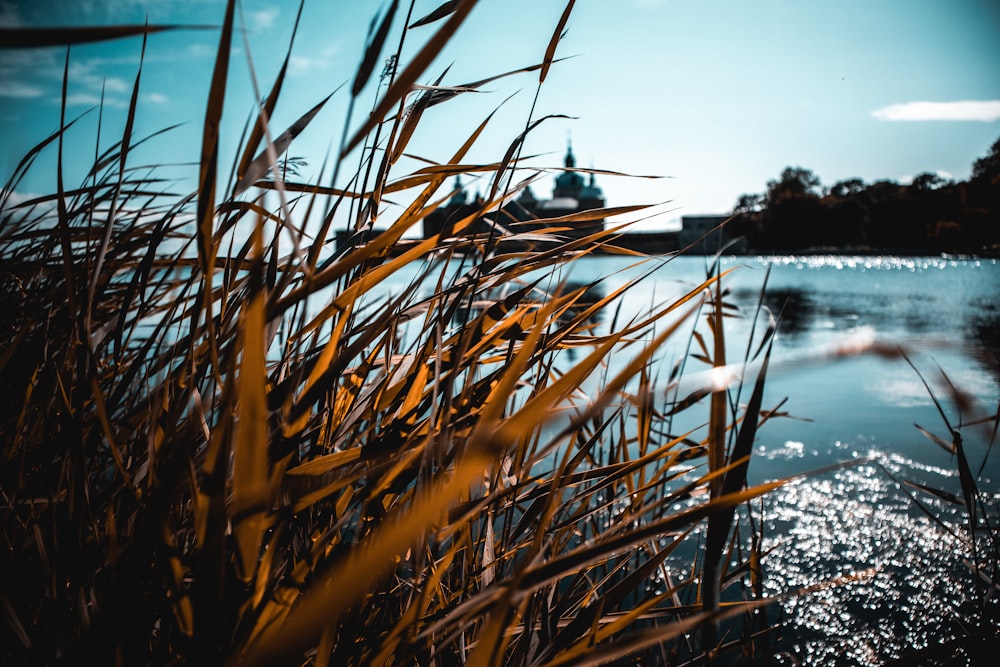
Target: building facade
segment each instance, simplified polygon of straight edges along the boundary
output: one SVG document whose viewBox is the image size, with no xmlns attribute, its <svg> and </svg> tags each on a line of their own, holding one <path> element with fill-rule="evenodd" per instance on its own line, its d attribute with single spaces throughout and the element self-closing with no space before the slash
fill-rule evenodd
<svg viewBox="0 0 1000 667">
<path fill-rule="evenodd" d="M 468 196 L 459 176 L 455 178 L 455 193 L 447 203 L 426 217 L 423 222 L 423 238 L 442 233 L 447 234 L 449 227 L 466 218 L 478 214 L 479 218 L 463 230 L 463 234 L 490 234 L 496 224 L 513 234 L 537 231 L 554 226 L 549 220 L 590 210 L 604 208 L 605 202 L 602 190 L 598 187 L 593 172 L 587 178 L 577 170 L 571 144 L 568 144 L 564 162 L 564 170 L 556 177 L 551 199 L 540 199 L 536 197 L 530 186 L 524 188 L 519 195 L 496 212 L 484 215 L 480 214 L 483 202 L 481 195 Z M 556 233 L 565 238 L 580 238 L 604 229 L 604 219 L 582 222 L 565 222 L 565 229 Z"/>
<path fill-rule="evenodd" d="M 605 229 L 605 219 L 582 222 L 551 222 L 557 218 L 606 207 L 605 199 L 593 173 L 585 174 L 578 170 L 571 143 L 568 143 L 564 161 L 564 169 L 556 176 L 551 198 L 537 198 L 530 186 L 524 188 L 519 195 L 497 211 L 483 215 L 483 200 L 480 194 L 469 196 L 458 175 L 454 182 L 454 193 L 448 202 L 426 217 L 423 222 L 423 238 L 439 234 L 450 235 L 449 228 L 470 216 L 477 216 L 462 232 L 462 236 L 499 234 L 493 228 L 498 225 L 511 234 L 528 233 L 554 227 L 566 227 L 555 234 L 564 239 L 581 238 Z M 681 218 L 681 231 L 648 231 L 626 232 L 609 238 L 607 242 L 618 247 L 648 254 L 663 254 L 684 251 L 694 254 L 714 254 L 721 251 L 728 254 L 745 252 L 746 244 L 727 223 L 728 216 L 710 215 L 688 215 Z"/>
<path fill-rule="evenodd" d="M 740 254 L 746 252 L 746 243 L 729 222 L 731 216 L 719 215 L 688 215 L 681 218 L 681 228 L 678 241 L 680 250 L 693 254 L 700 254 L 713 255 L 720 252 L 724 254 Z"/>
</svg>

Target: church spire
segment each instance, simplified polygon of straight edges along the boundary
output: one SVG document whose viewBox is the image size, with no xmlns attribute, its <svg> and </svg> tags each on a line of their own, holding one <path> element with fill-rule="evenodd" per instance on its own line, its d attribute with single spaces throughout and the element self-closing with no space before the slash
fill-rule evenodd
<svg viewBox="0 0 1000 667">
<path fill-rule="evenodd" d="M 567 136 L 567 150 L 565 158 L 564 163 L 567 168 L 575 168 L 575 158 L 572 151 L 572 145 L 571 138 Z"/>
<path fill-rule="evenodd" d="M 457 206 L 466 204 L 467 198 L 464 188 L 459 175 L 455 175 L 454 194 L 449 201 L 449 205 Z"/>
<path fill-rule="evenodd" d="M 555 188 L 553 192 L 553 198 L 568 198 L 577 199 L 585 185 L 584 179 L 575 169 L 576 161 L 572 149 L 571 137 L 567 137 L 567 150 L 564 161 L 565 169 L 556 179 Z"/>
</svg>

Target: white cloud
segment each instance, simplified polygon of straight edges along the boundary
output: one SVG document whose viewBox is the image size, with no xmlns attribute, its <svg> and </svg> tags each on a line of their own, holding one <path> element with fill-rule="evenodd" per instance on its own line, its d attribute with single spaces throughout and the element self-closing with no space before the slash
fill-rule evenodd
<svg viewBox="0 0 1000 667">
<path fill-rule="evenodd" d="M 102 103 L 99 95 L 83 92 L 85 93 L 71 93 L 66 96 L 66 106 L 98 106 Z M 105 107 L 110 107 L 123 108 L 127 106 L 124 101 L 110 97 L 105 97 L 103 103 Z M 56 98 L 57 103 L 60 98 Z"/>
<path fill-rule="evenodd" d="M 71 62 L 69 69 L 69 79 L 72 83 L 84 86 L 94 92 L 98 92 L 103 88 L 108 93 L 123 93 L 130 92 L 133 85 L 120 77 L 104 76 L 96 72 L 97 68 L 96 62 L 88 61 Z"/>
<path fill-rule="evenodd" d="M 108 77 L 101 80 L 105 90 L 108 92 L 131 92 L 133 84 L 117 77 Z M 95 76 L 94 87 L 98 87 L 98 83 Z"/>
<path fill-rule="evenodd" d="M 275 7 L 247 12 L 247 19 L 249 24 L 252 29 L 259 30 L 267 29 L 272 27 L 275 20 L 279 14 L 279 9 Z"/>
<path fill-rule="evenodd" d="M 292 55 L 289 61 L 290 66 L 289 70 L 291 74 L 300 76 L 316 70 L 326 69 L 335 61 L 342 51 L 342 46 L 338 43 L 333 43 L 325 47 L 318 55 L 310 56 L 306 56 Z"/>
<path fill-rule="evenodd" d="M 8 50 L 0 49 L 0 88 L 8 86 L 12 81 L 30 77 L 36 79 L 31 85 L 40 84 L 37 80 L 43 78 L 49 81 L 62 81 L 62 62 L 54 49 L 20 49 Z"/>
<path fill-rule="evenodd" d="M 169 98 L 165 95 L 161 93 L 156 92 L 152 92 L 145 95 L 145 100 L 152 103 L 157 104 L 164 104 L 168 102 Z"/>
<path fill-rule="evenodd" d="M 22 83 L 15 81 L 9 81 L 0 86 L 0 97 L 17 98 L 36 98 L 42 96 L 44 93 L 43 89 L 35 85 Z"/>
<path fill-rule="evenodd" d="M 917 378 L 908 378 L 897 377 L 893 378 L 882 378 L 873 385 L 869 385 L 866 389 L 870 395 L 882 404 L 905 408 L 911 408 L 931 405 L 932 401 L 925 388 Z"/>
<path fill-rule="evenodd" d="M 33 200 L 42 197 L 42 195 L 29 192 L 21 192 L 15 190 L 9 194 L 7 198 L 4 202 L 6 206 L 13 207 L 19 205 L 25 202 Z"/>
<path fill-rule="evenodd" d="M 872 111 L 872 116 L 880 120 L 898 121 L 970 121 L 991 122 L 1000 119 L 1000 100 L 967 100 L 963 101 L 943 102 L 917 101 L 886 106 Z"/>
<path fill-rule="evenodd" d="M 187 55 L 193 58 L 205 58 L 214 57 L 217 51 L 217 47 L 207 43 L 193 43 L 186 48 Z"/>
</svg>

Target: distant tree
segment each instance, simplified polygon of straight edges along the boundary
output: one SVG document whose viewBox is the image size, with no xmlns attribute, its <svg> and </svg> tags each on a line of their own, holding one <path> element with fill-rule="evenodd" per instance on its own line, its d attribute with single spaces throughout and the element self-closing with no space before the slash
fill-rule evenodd
<svg viewBox="0 0 1000 667">
<path fill-rule="evenodd" d="M 914 177 L 911 183 L 911 188 L 918 191 L 927 191 L 936 190 L 948 183 L 946 179 L 935 173 L 925 172 Z"/>
<path fill-rule="evenodd" d="M 767 194 L 768 204 L 772 205 L 790 197 L 819 196 L 821 185 L 820 178 L 808 169 L 797 167 L 787 167 L 782 173 L 779 180 L 768 181 L 768 190 Z"/>
<path fill-rule="evenodd" d="M 766 196 L 763 194 L 742 194 L 739 198 L 735 207 L 733 213 L 738 215 L 743 214 L 750 214 L 758 212 L 762 210 L 766 204 Z"/>
<path fill-rule="evenodd" d="M 976 250 L 987 247 L 993 254 L 1000 254 L 1000 139 L 991 146 L 989 154 L 975 161 L 972 171 L 972 176 L 967 185 L 964 212 L 957 219 L 962 225 L 963 234 L 969 245 Z"/>
<path fill-rule="evenodd" d="M 868 218 L 865 233 L 868 243 L 875 248 L 912 252 L 922 249 L 928 237 L 928 206 L 919 198 L 914 196 L 914 191 L 893 181 L 883 180 L 874 183 L 866 189 L 861 198 L 868 209 Z"/>
<path fill-rule="evenodd" d="M 820 179 L 812 171 L 799 167 L 787 167 L 778 179 L 769 181 L 765 195 L 745 194 L 738 199 L 734 211 L 751 249 L 766 252 L 785 252 L 834 248 L 920 253 L 961 252 L 1000 254 L 1000 139 L 992 145 L 989 154 L 975 161 L 970 180 L 958 183 L 931 172 L 919 173 L 907 186 L 891 180 L 880 180 L 867 184 L 860 177 L 837 181 L 824 195 Z"/>
<path fill-rule="evenodd" d="M 866 186 L 863 180 L 859 178 L 852 178 L 836 182 L 830 189 L 830 194 L 839 199 L 852 195 L 858 194 L 864 190 Z"/>
<path fill-rule="evenodd" d="M 992 146 L 988 155 L 982 158 L 977 159 L 973 165 L 972 174 L 972 179 L 986 179 L 993 182 L 1000 174 L 1000 138 Z"/>
</svg>

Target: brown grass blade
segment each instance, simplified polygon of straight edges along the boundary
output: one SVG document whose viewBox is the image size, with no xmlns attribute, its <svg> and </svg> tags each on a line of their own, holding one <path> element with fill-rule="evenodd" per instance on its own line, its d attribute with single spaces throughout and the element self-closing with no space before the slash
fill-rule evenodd
<svg viewBox="0 0 1000 667">
<path fill-rule="evenodd" d="M 366 47 L 365 53 L 354 80 L 351 91 L 351 96 L 357 96 L 368 82 L 386 39 L 398 6 L 398 0 L 393 0 L 378 28 Z"/>
<path fill-rule="evenodd" d="M 251 161 L 242 177 L 237 183 L 234 192 L 234 196 L 239 196 L 264 176 L 277 159 L 287 150 L 291 143 L 309 124 L 333 95 L 332 92 L 290 126 Z"/>
<path fill-rule="evenodd" d="M 251 294 L 240 331 L 242 355 L 236 386 L 238 416 L 235 427 L 234 444 L 234 468 L 232 478 L 232 502 L 231 509 L 234 533 L 237 543 L 237 556 L 238 574 L 244 583 L 249 583 L 254 575 L 264 527 L 264 516 L 270 505 L 270 472 L 268 463 L 269 431 L 266 394 L 267 378 L 265 363 L 266 344 L 264 338 L 266 330 L 262 285 L 258 284 Z M 258 259 L 254 271 L 258 283 L 263 279 L 261 225 L 260 221 L 254 235 Z"/>
<path fill-rule="evenodd" d="M 536 119 L 529 123 L 525 130 L 512 141 L 500 162 L 500 166 L 497 171 L 492 183 L 488 199 L 495 199 L 501 190 L 501 184 L 503 179 L 508 172 L 509 165 L 516 162 L 515 157 L 520 150 L 525 140 L 530 133 L 542 123 L 548 120 L 556 118 L 568 118 L 570 117 L 562 114 L 550 114 L 543 117 Z"/>
<path fill-rule="evenodd" d="M 450 16 L 446 22 L 413 58 L 410 63 L 396 78 L 365 122 L 345 144 L 340 157 L 344 157 L 349 153 L 379 124 L 386 115 L 411 89 L 413 83 L 430 64 L 464 21 L 476 3 L 476 0 L 461 0 L 460 4 Z"/>
<path fill-rule="evenodd" d="M 597 220 L 601 220 L 607 217 L 648 209 L 655 205 L 645 204 L 638 204 L 636 205 L 600 208 L 592 209 L 557 217 L 543 218 L 536 222 L 544 222 L 548 224 L 559 224 L 573 222 L 584 222 Z"/>
<path fill-rule="evenodd" d="M 712 472 L 722 469 L 725 464 L 728 402 L 727 389 L 723 387 L 713 391 L 711 399 L 709 434 L 709 467 Z M 716 282 L 713 308 L 709 319 L 713 335 L 714 345 L 712 362 L 714 370 L 724 369 L 726 365 L 726 354 L 724 328 L 723 302 L 721 282 Z M 713 496 L 720 495 L 722 490 L 722 480 L 717 478 L 712 487 Z"/>
<path fill-rule="evenodd" d="M 682 636 L 687 635 L 706 624 L 717 623 L 722 620 L 744 614 L 753 609 L 771 603 L 771 600 L 738 603 L 718 611 L 699 614 L 682 620 L 629 634 L 619 640 L 595 647 L 583 655 L 571 654 L 568 658 L 559 657 L 552 661 L 544 663 L 544 667 L 560 667 L 567 665 L 586 667 L 612 663 L 629 655 L 650 647 L 665 643 Z"/>
<path fill-rule="evenodd" d="M 947 502 L 956 505 L 965 506 L 965 501 L 951 493 L 923 484 L 904 479 L 903 483 L 913 488 L 918 489 Z"/>
<path fill-rule="evenodd" d="M 314 195 L 318 195 L 351 199 L 366 197 L 370 196 L 370 193 L 365 193 L 317 185 L 318 184 L 301 183 L 282 181 L 282 188 L 287 192 L 299 192 Z M 278 186 L 272 181 L 259 181 L 254 185 L 261 189 L 275 190 Z"/>
<path fill-rule="evenodd" d="M 395 558 L 404 553 L 434 525 L 444 520 L 445 511 L 482 472 L 492 459 L 493 443 L 481 442 L 470 448 L 451 474 L 444 475 L 423 493 L 417 495 L 410 506 L 399 508 L 377 534 L 351 551 L 344 562 L 338 563 L 309 587 L 283 624 L 266 629 L 256 641 L 243 648 L 237 658 L 243 665 L 270 665 L 277 659 L 287 659 L 305 647 L 323 628 L 336 623 L 340 615 L 367 594 L 372 584 L 382 579 L 394 564 Z M 337 591 L 337 595 L 330 595 L 328 591 Z"/>
<path fill-rule="evenodd" d="M 235 0 L 228 0 L 217 51 L 203 126 L 201 153 L 199 165 L 199 182 L 196 212 L 196 232 L 198 256 L 204 281 L 202 292 L 202 309 L 207 329 L 210 353 L 214 368 L 219 369 L 211 292 L 212 278 L 214 271 L 217 248 L 213 241 L 214 217 L 217 180 L 219 141 L 219 132 L 225 97 L 235 6 Z M 192 341 L 199 322 L 199 317 L 191 317 L 191 335 Z"/>
<path fill-rule="evenodd" d="M 408 26 L 410 29 L 426 25 L 441 19 L 453 13 L 459 6 L 461 0 L 447 0 L 428 14 L 413 22 Z"/>
<path fill-rule="evenodd" d="M 118 198 L 121 192 L 126 171 L 126 162 L 130 147 L 138 99 L 143 64 L 147 43 L 147 33 L 143 33 L 143 37 L 139 65 L 134 82 L 121 143 L 117 186 L 111 202 L 103 237 L 94 266 L 92 278 L 88 290 L 86 321 L 85 327 L 89 336 L 91 332 L 91 319 L 98 283 L 101 276 L 104 262 L 110 242 L 114 224 L 117 214 Z"/>
<path fill-rule="evenodd" d="M 208 26 L 172 24 L 152 25 L 139 25 L 57 27 L 37 28 L 26 27 L 8 28 L 0 28 L 0 48 L 37 48 L 88 43 L 111 40 L 140 35 L 144 35 L 173 30 L 210 30 L 216 28 Z"/>
<path fill-rule="evenodd" d="M 58 135 L 57 154 L 57 197 L 56 201 L 57 219 L 60 236 L 67 302 L 69 306 L 69 311 L 75 315 L 78 311 L 76 305 L 76 289 L 73 265 L 73 253 L 70 229 L 70 223 L 64 179 L 65 114 L 67 102 L 67 90 L 69 75 L 70 51 L 67 47 L 61 93 L 60 122 L 61 130 Z"/>
<path fill-rule="evenodd" d="M 654 538 L 687 528 L 706 518 L 712 513 L 728 507 L 735 507 L 751 499 L 768 493 L 796 479 L 786 478 L 753 487 L 735 494 L 725 496 L 615 535 L 605 536 L 570 552 L 556 557 L 529 569 L 522 580 L 521 587 L 526 590 L 552 581 L 589 563 L 596 562 L 608 555 Z"/>
<path fill-rule="evenodd" d="M 273 115 L 287 71 L 291 57 L 292 50 L 298 30 L 305 0 L 300 0 L 299 5 L 284 59 L 270 91 L 248 137 L 242 154 L 237 164 L 236 173 L 237 178 L 243 179 L 254 152 L 264 137 L 269 120 Z"/>
<path fill-rule="evenodd" d="M 547 47 L 542 66 L 539 75 L 539 84 L 543 83 L 553 62 L 557 46 L 561 38 L 567 22 L 575 4 L 575 0 L 569 0 L 561 16 Z"/>
<path fill-rule="evenodd" d="M 18 163 L 0 194 L 0 209 L 6 208 L 6 202 L 18 185 L 38 154 L 54 141 L 56 141 L 78 121 L 93 110 L 88 110 L 62 126 L 43 140 L 28 150 Z"/>
<path fill-rule="evenodd" d="M 434 91 L 425 91 L 418 96 L 416 101 L 409 106 L 406 116 L 401 125 L 390 153 L 388 164 L 395 164 L 403 154 L 419 123 L 434 96 Z M 446 69 L 435 82 L 435 86 L 440 84 L 448 70 Z M 385 193 L 389 191 L 386 185 Z"/>
<path fill-rule="evenodd" d="M 291 469 L 287 470 L 286 475 L 322 475 L 336 468 L 353 463 L 359 460 L 361 456 L 361 447 L 354 447 L 349 449 L 320 456 L 312 459 Z"/>
<path fill-rule="evenodd" d="M 15 610 L 8 599 L 7 595 L 0 595 L 0 607 L 6 620 L 8 625 L 21 644 L 26 650 L 30 650 L 32 646 L 31 640 Z"/>
<path fill-rule="evenodd" d="M 950 454 L 954 455 L 956 453 L 956 449 L 953 443 L 945 440 L 916 423 L 913 425 L 933 443 L 937 445 Z"/>
<path fill-rule="evenodd" d="M 759 422 L 766 376 L 771 350 L 769 344 L 733 448 L 729 455 L 727 468 L 720 487 L 720 494 L 727 495 L 736 493 L 746 485 L 746 474 Z M 718 569 L 726 542 L 731 530 L 735 511 L 734 507 L 725 509 L 710 516 L 706 532 L 704 552 L 705 592 L 703 607 L 706 612 L 718 609 L 721 581 Z M 710 649 L 716 644 L 713 624 L 706 624 L 705 648 Z"/>
</svg>

